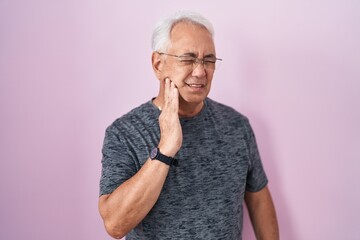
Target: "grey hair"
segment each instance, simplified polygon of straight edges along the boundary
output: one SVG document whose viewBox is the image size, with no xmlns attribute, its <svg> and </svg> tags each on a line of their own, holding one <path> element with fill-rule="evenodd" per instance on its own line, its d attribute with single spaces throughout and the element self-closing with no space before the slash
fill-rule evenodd
<svg viewBox="0 0 360 240">
<path fill-rule="evenodd" d="M 205 18 L 198 13 L 185 11 L 180 11 L 158 22 L 154 29 L 152 36 L 152 47 L 153 51 L 166 51 L 170 45 L 170 35 L 171 31 L 176 24 L 180 22 L 185 22 L 201 26 L 208 30 L 213 38 L 214 32 L 213 27 L 210 21 Z"/>
</svg>

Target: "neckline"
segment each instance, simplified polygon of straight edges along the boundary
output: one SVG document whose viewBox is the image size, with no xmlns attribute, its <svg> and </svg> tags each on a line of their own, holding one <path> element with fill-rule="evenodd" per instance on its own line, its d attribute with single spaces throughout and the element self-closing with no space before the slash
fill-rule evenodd
<svg viewBox="0 0 360 240">
<path fill-rule="evenodd" d="M 205 113 L 208 108 L 208 99 L 207 96 L 204 100 L 204 104 L 202 108 L 198 114 L 194 116 L 190 117 L 179 117 L 180 121 L 186 121 L 199 118 L 201 116 Z M 156 98 L 154 97 L 152 98 L 151 98 L 149 102 L 152 107 L 156 113 L 158 113 L 159 116 L 161 112 L 161 108 L 154 104 L 153 100 Z"/>
</svg>

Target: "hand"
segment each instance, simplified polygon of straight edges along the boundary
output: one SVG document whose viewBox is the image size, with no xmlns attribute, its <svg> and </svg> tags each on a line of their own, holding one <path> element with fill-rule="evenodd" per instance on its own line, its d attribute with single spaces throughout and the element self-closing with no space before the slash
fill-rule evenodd
<svg viewBox="0 0 360 240">
<path fill-rule="evenodd" d="M 159 148 L 162 153 L 168 156 L 174 157 L 179 150 L 182 144 L 182 130 L 178 114 L 179 106 L 179 94 L 178 90 L 175 85 L 170 79 L 166 78 L 165 80 L 164 105 L 161 113 L 159 117 L 160 133 L 160 137 Z"/>
</svg>

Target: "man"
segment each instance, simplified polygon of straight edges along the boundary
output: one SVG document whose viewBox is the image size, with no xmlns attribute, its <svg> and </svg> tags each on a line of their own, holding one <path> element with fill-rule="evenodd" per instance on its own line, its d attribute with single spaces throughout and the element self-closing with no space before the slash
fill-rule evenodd
<svg viewBox="0 0 360 240">
<path fill-rule="evenodd" d="M 246 201 L 257 239 L 279 239 L 275 210 L 267 186 L 267 179 L 261 163 L 254 136 L 247 118 L 231 108 L 216 102 L 208 98 L 216 63 L 222 59 L 217 59 L 213 38 L 213 31 L 210 22 L 196 13 L 178 13 L 158 24 L 153 35 L 153 45 L 152 64 L 154 72 L 160 83 L 160 89 L 157 97 L 133 110 L 120 118 L 107 128 L 103 149 L 103 166 L 100 187 L 99 209 L 107 231 L 113 238 L 121 238 L 126 235 L 126 239 L 241 239 L 243 199 Z"/>
</svg>

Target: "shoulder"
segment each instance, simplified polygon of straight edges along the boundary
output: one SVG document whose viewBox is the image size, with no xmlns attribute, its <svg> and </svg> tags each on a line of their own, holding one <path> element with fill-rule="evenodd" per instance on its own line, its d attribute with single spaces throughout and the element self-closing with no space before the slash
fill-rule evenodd
<svg viewBox="0 0 360 240">
<path fill-rule="evenodd" d="M 127 113 L 120 117 L 115 120 L 107 129 L 107 131 L 110 131 L 118 133 L 121 132 L 133 132 L 133 131 L 148 127 L 152 125 L 153 125 L 157 118 L 157 109 L 151 104 L 151 100 L 133 109 Z"/>
<path fill-rule="evenodd" d="M 229 106 L 222 103 L 220 103 L 209 98 L 207 98 L 207 102 L 210 112 L 220 120 L 227 122 L 245 123 L 245 125 L 248 121 L 248 118 L 244 115 L 233 108 Z"/>
</svg>

